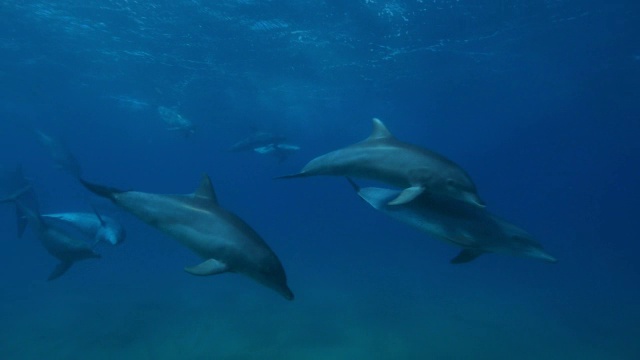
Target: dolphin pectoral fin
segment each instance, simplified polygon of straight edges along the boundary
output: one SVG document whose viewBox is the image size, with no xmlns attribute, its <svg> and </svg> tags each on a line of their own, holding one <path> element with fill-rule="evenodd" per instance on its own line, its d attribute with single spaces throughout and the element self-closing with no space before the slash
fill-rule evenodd
<svg viewBox="0 0 640 360">
<path fill-rule="evenodd" d="M 451 265 L 452 264 L 458 264 L 470 262 L 472 261 L 484 253 L 483 251 L 477 250 L 467 249 L 463 249 L 457 256 L 450 260 Z"/>
<path fill-rule="evenodd" d="M 69 261 L 63 261 L 65 262 L 60 262 L 53 270 L 49 276 L 47 280 L 50 281 L 54 280 L 58 278 L 64 274 L 72 265 L 73 263 Z"/>
<path fill-rule="evenodd" d="M 425 188 L 420 186 L 414 186 L 405 189 L 394 199 L 387 204 L 390 205 L 397 205 L 404 204 L 411 201 L 418 196 L 424 192 Z"/>
<path fill-rule="evenodd" d="M 228 266 L 220 261 L 213 259 L 209 259 L 195 266 L 189 267 L 185 267 L 185 271 L 193 275 L 203 276 L 220 274 L 228 271 Z"/>
</svg>

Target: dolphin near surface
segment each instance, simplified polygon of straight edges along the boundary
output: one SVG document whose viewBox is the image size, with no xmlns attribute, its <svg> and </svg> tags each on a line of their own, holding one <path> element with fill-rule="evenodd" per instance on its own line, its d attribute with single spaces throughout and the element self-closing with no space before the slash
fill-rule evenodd
<svg viewBox="0 0 640 360">
<path fill-rule="evenodd" d="M 74 238 L 64 231 L 50 224 L 38 213 L 32 209 L 26 207 L 19 199 L 22 190 L 14 195 L 0 201 L 0 203 L 9 202 L 14 202 L 34 225 L 38 239 L 49 253 L 60 261 L 48 277 L 49 281 L 54 280 L 65 274 L 74 263 L 81 260 L 93 258 L 101 258 L 85 241 Z M 26 187 L 23 191 L 27 191 Z"/>
<path fill-rule="evenodd" d="M 370 136 L 363 141 L 328 153 L 315 158 L 305 165 L 300 173 L 278 177 L 281 178 L 292 178 L 322 175 L 357 177 L 380 181 L 403 189 L 396 198 L 390 200 L 389 204 L 394 205 L 403 204 L 411 201 L 424 192 L 442 195 L 484 208 L 484 204 L 478 195 L 476 187 L 469 175 L 459 165 L 437 153 L 396 139 L 379 119 L 373 118 L 373 130 Z"/>
<path fill-rule="evenodd" d="M 295 297 L 288 286 L 285 271 L 279 259 L 267 244 L 252 228 L 236 215 L 219 206 L 210 178 L 204 174 L 200 186 L 193 194 L 178 195 L 145 193 L 136 191 L 123 191 L 87 182 L 81 179 L 82 184 L 89 190 L 98 195 L 109 199 L 114 203 L 187 247 L 205 260 L 200 264 L 184 269 L 189 273 L 195 275 L 213 275 L 227 272 L 240 273 L 277 292 L 290 301 Z"/>
<path fill-rule="evenodd" d="M 348 179 L 360 197 L 374 208 L 399 221 L 409 225 L 440 240 L 463 248 L 458 255 L 450 261 L 455 264 L 470 262 L 485 253 L 499 253 L 527 257 L 553 263 L 557 262 L 556 258 L 544 251 L 542 247 L 529 233 L 510 223 L 491 214 L 485 209 L 459 201 L 424 193 L 409 203 L 397 205 L 388 205 L 389 201 L 398 196 L 399 190 L 372 187 L 361 188 L 350 179 Z"/>
<path fill-rule="evenodd" d="M 45 219 L 60 223 L 69 225 L 87 237 L 95 240 L 94 245 L 98 243 L 103 242 L 113 245 L 117 245 L 123 242 L 126 236 L 126 231 L 120 223 L 110 217 L 102 215 L 96 212 L 72 212 L 45 214 L 40 215 Z"/>
</svg>

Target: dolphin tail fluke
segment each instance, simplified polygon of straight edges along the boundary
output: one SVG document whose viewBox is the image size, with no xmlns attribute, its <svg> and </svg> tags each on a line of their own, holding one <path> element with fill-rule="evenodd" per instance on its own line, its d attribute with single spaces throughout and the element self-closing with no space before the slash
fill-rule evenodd
<svg viewBox="0 0 640 360">
<path fill-rule="evenodd" d="M 31 185 L 27 185 L 22 188 L 11 194 L 5 198 L 1 199 L 0 198 L 0 203 L 17 202 L 21 196 L 28 192 L 32 188 Z"/>
<path fill-rule="evenodd" d="M 53 270 L 49 276 L 47 280 L 50 281 L 54 280 L 58 278 L 68 271 L 68 269 L 72 266 L 73 262 L 69 261 L 63 261 L 58 264 Z"/>
<path fill-rule="evenodd" d="M 452 264 L 459 264 L 466 263 L 470 262 L 474 260 L 478 257 L 483 254 L 483 251 L 477 250 L 467 249 L 463 249 L 457 256 L 450 260 L 451 265 Z"/>
<path fill-rule="evenodd" d="M 99 196 L 107 198 L 115 201 L 114 195 L 124 191 L 118 189 L 101 185 L 96 184 L 86 181 L 82 178 L 78 178 L 82 185 L 90 191 Z"/>
</svg>

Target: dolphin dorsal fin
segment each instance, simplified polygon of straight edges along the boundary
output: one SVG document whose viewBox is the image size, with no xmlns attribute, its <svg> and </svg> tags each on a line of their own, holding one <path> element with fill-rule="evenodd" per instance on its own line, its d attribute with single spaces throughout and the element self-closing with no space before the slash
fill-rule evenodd
<svg viewBox="0 0 640 360">
<path fill-rule="evenodd" d="M 91 207 L 94 213 L 98 219 L 102 227 L 106 226 L 106 224 L 104 220 L 93 204 L 91 204 Z"/>
<path fill-rule="evenodd" d="M 373 124 L 373 129 L 371 135 L 366 139 L 369 140 L 382 139 L 389 138 L 393 138 L 393 136 L 389 131 L 381 120 L 377 118 L 373 118 L 372 120 Z"/>
<path fill-rule="evenodd" d="M 217 198 L 209 176 L 207 174 L 203 174 L 201 182 L 194 194 L 194 197 L 210 201 L 216 204 L 218 204 Z"/>
</svg>

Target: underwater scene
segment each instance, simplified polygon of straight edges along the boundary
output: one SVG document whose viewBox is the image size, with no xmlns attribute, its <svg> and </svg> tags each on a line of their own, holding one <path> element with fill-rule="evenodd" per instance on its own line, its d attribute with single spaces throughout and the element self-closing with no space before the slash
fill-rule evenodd
<svg viewBox="0 0 640 360">
<path fill-rule="evenodd" d="M 640 245 L 637 232 L 640 171 L 640 2 L 628 0 L 214 0 L 0 0 L 0 359 L 204 359 L 227 360 L 254 359 L 532 359 L 640 360 Z"/>
</svg>

